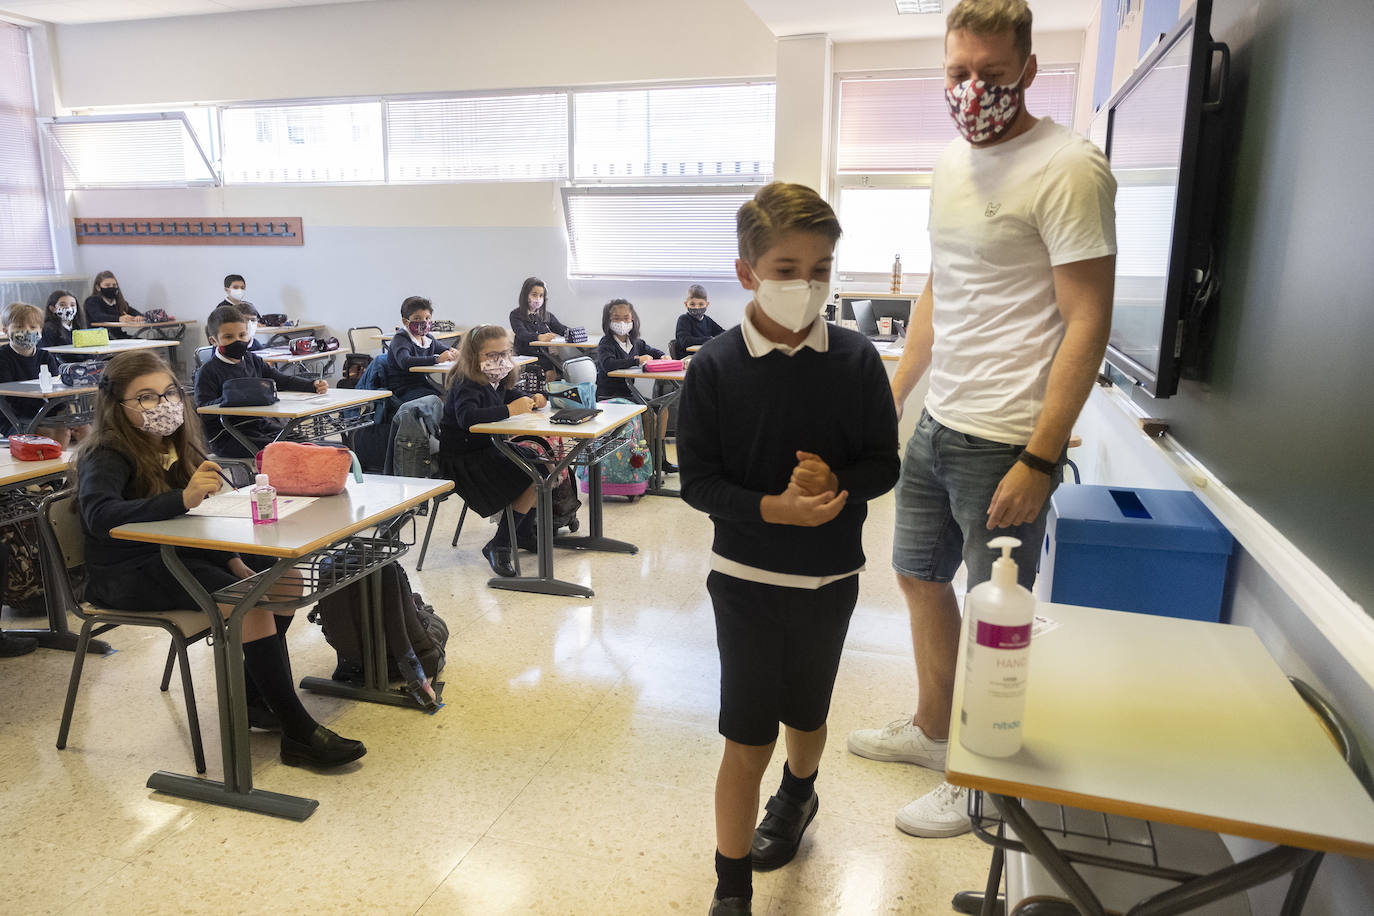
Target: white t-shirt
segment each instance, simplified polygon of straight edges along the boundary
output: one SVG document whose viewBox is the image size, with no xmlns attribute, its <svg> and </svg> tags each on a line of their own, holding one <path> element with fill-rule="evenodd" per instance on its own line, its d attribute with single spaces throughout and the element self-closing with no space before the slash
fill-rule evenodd
<svg viewBox="0 0 1374 916">
<path fill-rule="evenodd" d="M 1010 141 L 978 150 L 959 137 L 943 150 L 933 174 L 929 224 L 932 250 L 934 340 L 926 409 L 942 425 L 975 436 L 1014 445 L 1028 442 L 1041 413 L 1051 365 L 1065 331 L 1055 298 L 1052 267 L 1116 254 L 1114 201 L 1116 184 L 1105 155 L 1087 139 L 1042 117 L 1031 129 Z"/>
</svg>

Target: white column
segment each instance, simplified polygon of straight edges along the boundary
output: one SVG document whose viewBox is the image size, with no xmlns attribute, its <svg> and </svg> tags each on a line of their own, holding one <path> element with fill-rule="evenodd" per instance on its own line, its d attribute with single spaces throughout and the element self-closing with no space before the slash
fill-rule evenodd
<svg viewBox="0 0 1374 916">
<path fill-rule="evenodd" d="M 780 38 L 777 43 L 775 157 L 775 176 L 777 180 L 800 183 L 812 187 L 825 197 L 829 195 L 831 153 L 832 43 L 828 35 L 805 35 Z"/>
</svg>

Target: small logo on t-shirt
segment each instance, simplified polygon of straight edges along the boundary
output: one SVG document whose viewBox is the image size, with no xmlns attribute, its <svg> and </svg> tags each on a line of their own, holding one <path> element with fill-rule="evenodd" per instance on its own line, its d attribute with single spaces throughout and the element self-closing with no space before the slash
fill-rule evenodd
<svg viewBox="0 0 1374 916">
<path fill-rule="evenodd" d="M 1000 210 L 1002 203 L 1000 202 L 992 203 L 990 201 L 985 210 L 985 217 L 990 218 L 994 217 Z"/>
</svg>

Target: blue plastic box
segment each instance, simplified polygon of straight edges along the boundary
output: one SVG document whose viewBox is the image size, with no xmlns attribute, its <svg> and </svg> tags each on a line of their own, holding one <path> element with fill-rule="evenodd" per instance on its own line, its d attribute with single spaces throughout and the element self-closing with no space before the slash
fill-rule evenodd
<svg viewBox="0 0 1374 916">
<path fill-rule="evenodd" d="M 1053 495 L 1036 592 L 1054 602 L 1207 621 L 1220 621 L 1228 561 L 1234 546 L 1234 538 L 1192 492 L 1064 484 Z"/>
</svg>

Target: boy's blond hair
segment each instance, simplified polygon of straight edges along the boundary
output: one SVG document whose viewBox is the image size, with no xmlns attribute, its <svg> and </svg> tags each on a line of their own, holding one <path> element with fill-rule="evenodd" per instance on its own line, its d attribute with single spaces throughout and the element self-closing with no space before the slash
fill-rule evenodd
<svg viewBox="0 0 1374 916">
<path fill-rule="evenodd" d="M 12 324 L 22 322 L 41 326 L 43 322 L 43 314 L 42 310 L 31 304 L 20 302 L 14 302 L 5 308 L 0 318 L 0 322 L 4 327 L 8 327 Z"/>
<path fill-rule="evenodd" d="M 961 0 L 947 15 L 947 33 L 958 30 L 964 30 L 976 35 L 985 36 L 1009 31 L 1013 33 L 1015 48 L 1025 60 L 1032 53 L 1032 13 L 1026 0 Z"/>
<path fill-rule="evenodd" d="M 788 232 L 801 231 L 822 234 L 835 243 L 842 234 L 841 226 L 832 208 L 815 190 L 800 184 L 773 182 L 760 189 L 752 199 L 741 206 L 737 214 L 737 231 L 740 258 L 753 262 L 775 245 L 780 237 Z"/>
</svg>

